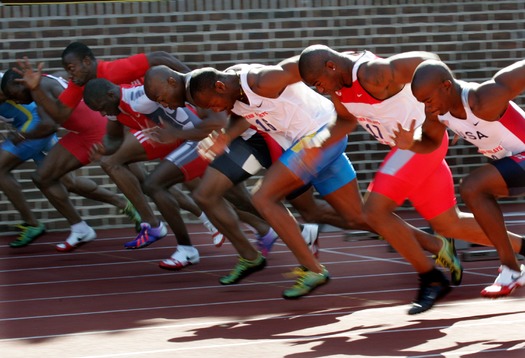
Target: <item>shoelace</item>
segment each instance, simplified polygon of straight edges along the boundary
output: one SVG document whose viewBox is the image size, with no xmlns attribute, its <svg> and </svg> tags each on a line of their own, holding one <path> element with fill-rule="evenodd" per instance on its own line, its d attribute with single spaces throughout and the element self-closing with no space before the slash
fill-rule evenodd
<svg viewBox="0 0 525 358">
<path fill-rule="evenodd" d="M 136 240 L 136 245 L 139 246 L 143 244 L 148 241 L 149 241 L 149 236 L 148 232 L 147 227 L 143 227 L 145 228 L 142 228 L 140 233 L 139 236 L 140 238 Z"/>
</svg>

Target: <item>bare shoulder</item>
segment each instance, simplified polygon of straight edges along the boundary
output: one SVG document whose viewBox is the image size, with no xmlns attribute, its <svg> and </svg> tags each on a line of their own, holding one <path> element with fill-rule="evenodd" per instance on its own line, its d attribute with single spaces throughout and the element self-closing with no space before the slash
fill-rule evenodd
<svg viewBox="0 0 525 358">
<path fill-rule="evenodd" d="M 262 67 L 251 70 L 248 75 L 248 84 L 253 91 L 259 95 L 270 98 L 277 98 L 287 86 L 298 81 L 292 72 L 287 70 L 281 66 L 264 66 Z"/>
</svg>

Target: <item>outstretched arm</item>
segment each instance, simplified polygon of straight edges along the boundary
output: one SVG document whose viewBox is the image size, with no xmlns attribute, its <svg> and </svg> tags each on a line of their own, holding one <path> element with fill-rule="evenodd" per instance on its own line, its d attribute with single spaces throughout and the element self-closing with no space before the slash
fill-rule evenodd
<svg viewBox="0 0 525 358">
<path fill-rule="evenodd" d="M 146 55 L 150 66 L 151 67 L 159 65 L 164 65 L 169 67 L 176 71 L 183 73 L 190 72 L 190 68 L 179 60 L 178 58 L 173 55 L 163 51 L 156 51 Z"/>
<path fill-rule="evenodd" d="M 475 115 L 487 121 L 494 121 L 499 120 L 501 116 L 506 109 L 509 102 L 525 90 L 525 60 L 522 60 L 501 70 L 490 80 L 483 83 L 478 87 L 472 90 L 469 99 L 469 103 L 472 110 Z"/>
<path fill-rule="evenodd" d="M 39 107 L 41 107 L 59 124 L 67 120 L 73 111 L 73 108 L 68 107 L 59 100 L 58 97 L 47 91 L 47 89 L 42 87 L 41 83 L 42 81 L 42 73 L 43 63 L 39 63 L 36 70 L 34 69 L 32 65 L 25 56 L 24 59 L 18 61 L 19 69 L 14 69 L 23 75 L 21 80 L 31 92 L 33 99 Z"/>
</svg>

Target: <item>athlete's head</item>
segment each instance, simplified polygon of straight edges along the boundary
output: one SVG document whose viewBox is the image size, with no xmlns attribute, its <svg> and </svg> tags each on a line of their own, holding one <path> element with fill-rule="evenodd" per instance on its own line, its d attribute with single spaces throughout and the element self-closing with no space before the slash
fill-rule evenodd
<svg viewBox="0 0 525 358">
<path fill-rule="evenodd" d="M 449 112 L 452 102 L 452 96 L 454 89 L 454 78 L 449 68 L 443 62 L 434 60 L 428 60 L 421 63 L 416 69 L 414 73 L 411 85 L 412 92 L 418 101 L 424 103 L 426 112 L 430 113 L 443 115 Z"/>
<path fill-rule="evenodd" d="M 97 62 L 90 48 L 84 44 L 79 42 L 73 42 L 65 48 L 62 54 L 62 64 L 64 68 L 68 73 L 70 79 L 76 84 L 83 87 L 89 80 L 96 78 L 97 72 Z"/>
<path fill-rule="evenodd" d="M 324 45 L 313 45 L 304 49 L 301 54 L 298 61 L 300 75 L 305 83 L 316 88 L 319 93 L 323 93 L 330 94 L 346 86 L 351 86 L 351 83 L 345 84 L 342 72 L 344 70 L 339 53 Z"/>
<path fill-rule="evenodd" d="M 22 79 L 22 75 L 11 69 L 5 72 L 2 78 L 0 87 L 6 98 L 14 101 L 21 104 L 28 104 L 33 101 L 30 90 L 21 82 L 17 81 L 17 79 Z"/>
<path fill-rule="evenodd" d="M 185 87 L 184 76 L 166 66 L 153 66 L 146 72 L 144 80 L 144 89 L 147 97 L 151 100 L 157 102 L 163 106 L 172 109 L 185 106 L 186 98 L 186 91 Z"/>
<path fill-rule="evenodd" d="M 83 97 L 86 104 L 92 110 L 100 112 L 103 116 L 108 115 L 115 116 L 120 113 L 119 105 L 121 97 L 121 92 L 120 87 L 105 79 L 100 78 L 91 80 L 85 85 Z"/>
<path fill-rule="evenodd" d="M 232 81 L 228 81 L 228 76 L 224 73 L 210 67 L 204 68 L 192 71 L 189 83 L 189 93 L 195 105 L 199 107 L 213 110 L 214 112 L 229 111 L 233 108 L 235 103 L 240 95 L 240 84 L 238 80 Z"/>
</svg>

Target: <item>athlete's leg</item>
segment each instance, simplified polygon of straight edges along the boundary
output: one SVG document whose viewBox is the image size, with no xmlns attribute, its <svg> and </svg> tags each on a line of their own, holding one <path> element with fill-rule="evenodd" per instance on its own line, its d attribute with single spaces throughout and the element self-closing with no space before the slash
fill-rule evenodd
<svg viewBox="0 0 525 358">
<path fill-rule="evenodd" d="M 145 149 L 131 132 L 127 132 L 121 145 L 117 151 L 109 156 L 103 156 L 100 161 L 100 165 L 120 190 L 133 205 L 140 215 L 142 222 L 148 223 L 152 227 L 158 227 L 160 223 L 158 219 L 155 215 L 142 189 L 141 183 L 144 176 L 138 168 L 130 169 L 129 165 L 136 162 L 148 161 L 148 158 Z"/>
<path fill-rule="evenodd" d="M 253 194 L 252 199 L 254 205 L 268 223 L 277 233 L 296 257 L 299 263 L 310 271 L 318 273 L 322 273 L 323 269 L 303 239 L 298 223 L 282 202 L 286 195 L 304 185 L 303 181 L 281 162 L 277 161 L 270 167 L 266 173 L 259 189 Z"/>
<path fill-rule="evenodd" d="M 0 190 L 2 190 L 8 199 L 20 214 L 23 222 L 30 226 L 37 227 L 39 224 L 24 196 L 22 187 L 12 175 L 11 171 L 24 162 L 22 160 L 10 152 L 0 149 Z"/>
<path fill-rule="evenodd" d="M 295 198 L 289 200 L 292 205 L 306 222 L 332 225 L 333 226 L 344 229 L 371 230 L 363 220 L 361 208 L 356 207 L 352 209 L 346 214 L 347 211 L 342 202 L 348 200 L 348 204 L 360 203 L 358 206 L 362 207 L 363 201 L 359 192 L 355 184 L 352 184 L 352 189 L 348 188 L 350 198 L 345 194 L 339 197 L 335 195 L 324 196 L 324 200 L 315 198 L 313 187 Z"/>
<path fill-rule="evenodd" d="M 68 191 L 60 180 L 65 174 L 84 166 L 79 160 L 59 143 L 51 149 L 46 158 L 38 168 L 33 176 L 33 180 L 50 202 L 66 219 L 70 225 L 80 223 L 82 219 L 70 200 Z"/>
<path fill-rule="evenodd" d="M 488 164 L 474 170 L 462 181 L 460 189 L 461 195 L 466 204 L 473 214 L 477 221 L 496 249 L 502 264 L 515 271 L 521 271 L 515 255 L 515 251 L 510 241 L 506 228 L 502 211 L 496 199 L 509 196 L 509 190 L 506 183 L 501 174 L 495 166 Z"/>
<path fill-rule="evenodd" d="M 180 213 L 180 208 L 177 201 L 168 189 L 174 185 L 182 182 L 186 179 L 181 169 L 169 160 L 163 159 L 159 164 L 146 178 L 143 187 L 144 191 L 155 203 L 158 209 L 171 228 L 176 238 L 179 245 L 192 246 L 190 238 L 185 224 Z"/>
<path fill-rule="evenodd" d="M 221 233 L 229 239 L 241 257 L 247 260 L 253 260 L 257 259 L 259 253 L 250 243 L 240 228 L 238 215 L 229 203 L 225 200 L 224 195 L 229 189 L 234 187 L 234 183 L 224 174 L 218 170 L 212 167 L 208 167 L 197 189 L 193 192 L 193 196 L 198 205 L 203 209 L 208 218 Z"/>
</svg>

